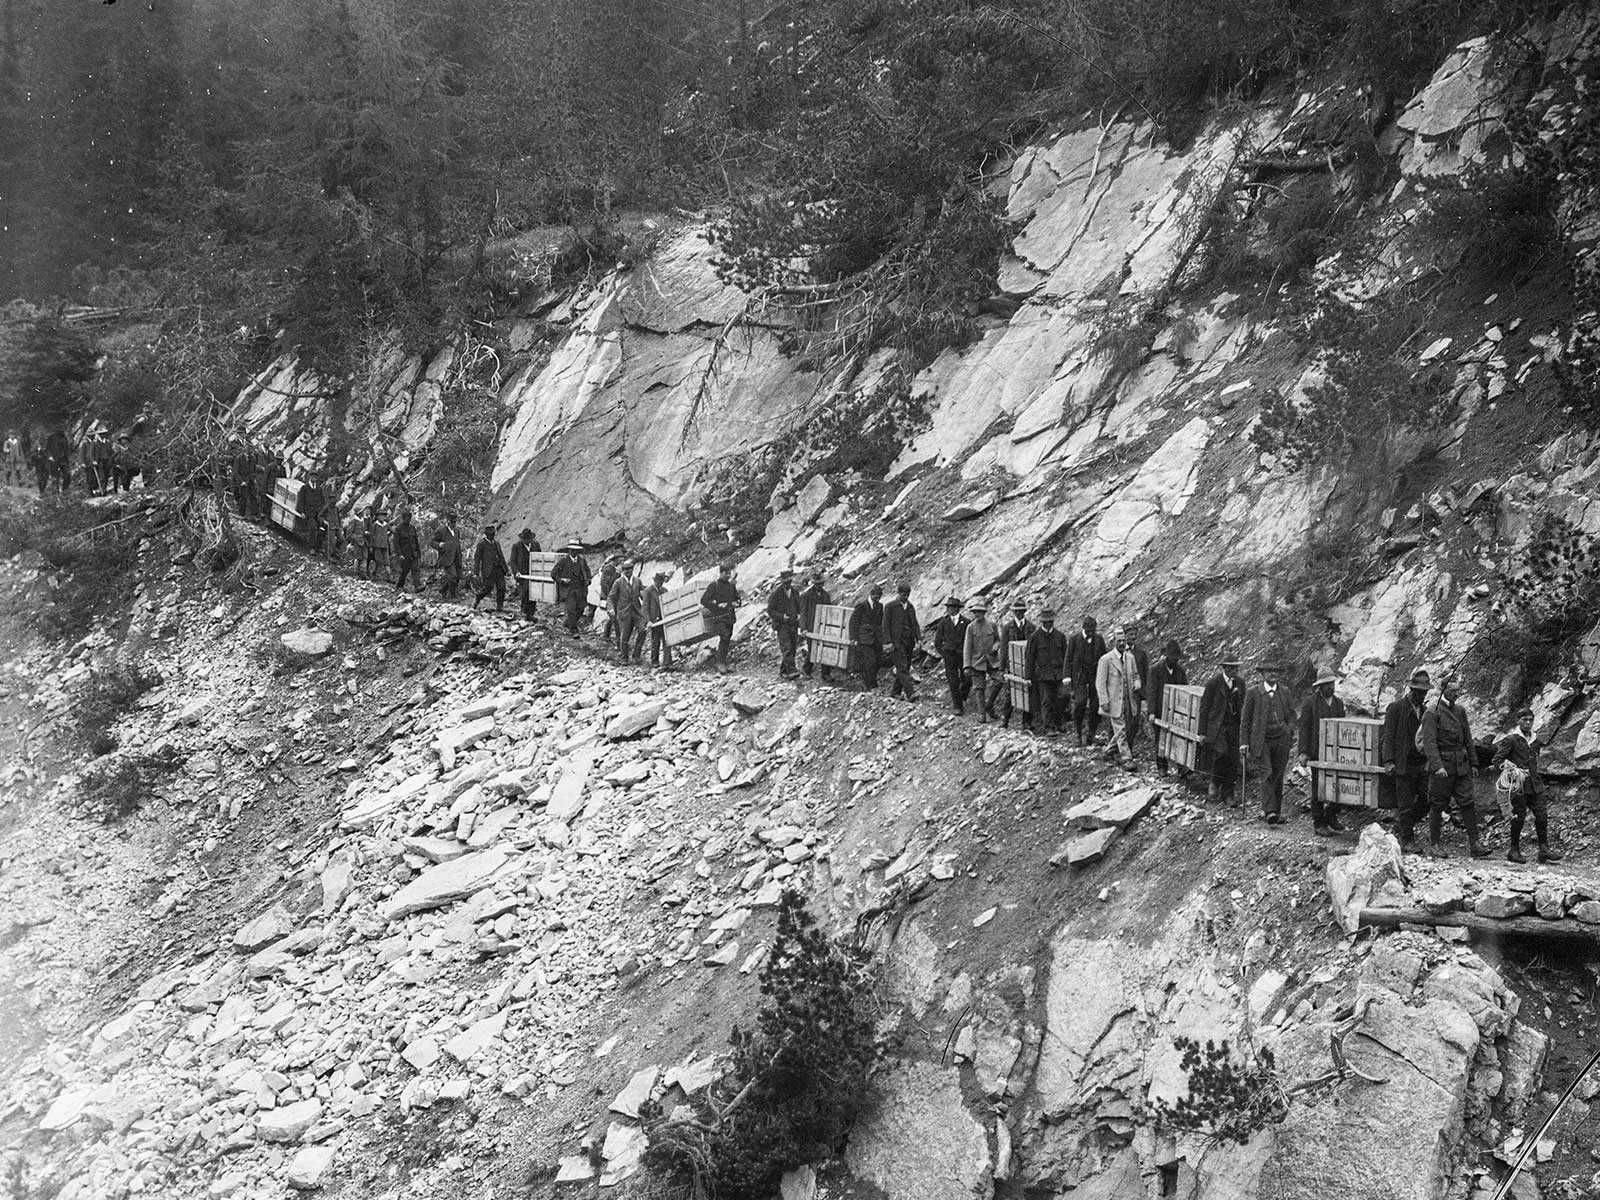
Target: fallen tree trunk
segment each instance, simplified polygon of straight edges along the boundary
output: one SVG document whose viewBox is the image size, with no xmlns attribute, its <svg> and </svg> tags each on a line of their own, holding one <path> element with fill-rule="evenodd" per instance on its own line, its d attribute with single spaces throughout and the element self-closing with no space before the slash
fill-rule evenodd
<svg viewBox="0 0 1600 1200">
<path fill-rule="evenodd" d="M 1600 950 L 1600 925 L 1590 925 L 1571 918 L 1549 919 L 1534 917 L 1493 918 L 1465 912 L 1434 914 L 1420 908 L 1385 908 L 1363 907 L 1359 920 L 1361 927 L 1392 928 L 1404 925 L 1425 925 L 1464 928 L 1479 934 L 1500 937 L 1538 938 L 1580 943 L 1594 950 Z"/>
</svg>

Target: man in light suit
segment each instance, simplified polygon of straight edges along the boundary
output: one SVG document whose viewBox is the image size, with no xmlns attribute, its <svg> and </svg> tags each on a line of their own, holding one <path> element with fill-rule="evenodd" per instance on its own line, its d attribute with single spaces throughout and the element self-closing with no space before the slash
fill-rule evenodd
<svg viewBox="0 0 1600 1200">
<path fill-rule="evenodd" d="M 1100 714 L 1108 719 L 1112 731 L 1106 756 L 1118 759 L 1124 767 L 1131 767 L 1134 761 L 1129 728 L 1138 718 L 1141 709 L 1143 685 L 1137 661 L 1132 650 L 1129 630 L 1120 627 L 1113 636 L 1113 645 L 1098 661 L 1095 676 L 1095 693 Z"/>
</svg>

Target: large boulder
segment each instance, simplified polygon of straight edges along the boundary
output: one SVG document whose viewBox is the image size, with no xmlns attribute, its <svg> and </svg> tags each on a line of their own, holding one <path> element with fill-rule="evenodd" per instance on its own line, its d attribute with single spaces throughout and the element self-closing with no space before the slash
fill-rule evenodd
<svg viewBox="0 0 1600 1200">
<path fill-rule="evenodd" d="M 1385 901 L 1394 902 L 1402 898 L 1405 888 L 1405 874 L 1398 840 L 1376 823 L 1364 827 L 1355 853 L 1330 859 L 1326 869 L 1326 880 L 1336 920 L 1347 933 L 1354 933 L 1358 928 L 1362 909 Z"/>
</svg>

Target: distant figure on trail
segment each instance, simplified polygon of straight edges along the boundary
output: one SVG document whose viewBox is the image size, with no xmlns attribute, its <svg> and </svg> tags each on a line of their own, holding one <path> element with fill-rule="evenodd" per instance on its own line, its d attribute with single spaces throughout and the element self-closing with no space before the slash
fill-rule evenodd
<svg viewBox="0 0 1600 1200">
<path fill-rule="evenodd" d="M 495 525 L 484 525 L 482 535 L 474 549 L 474 575 L 477 581 L 473 609 L 492 591 L 495 595 L 496 611 L 503 611 L 506 588 L 507 561 L 495 535 Z"/>
<path fill-rule="evenodd" d="M 734 564 L 725 560 L 719 565 L 719 576 L 702 593 L 701 602 L 707 629 L 716 636 L 715 666 L 718 674 L 727 674 L 737 607 L 741 598 L 734 581 Z"/>
<path fill-rule="evenodd" d="M 422 591 L 419 563 L 421 552 L 420 539 L 409 508 L 401 507 L 392 538 L 393 549 L 398 571 L 397 591 L 405 591 L 408 577 L 412 580 L 416 593 Z"/>
<path fill-rule="evenodd" d="M 15 433 L 8 433 L 5 438 L 3 455 L 5 483 L 9 486 L 18 486 L 24 483 L 27 464 L 24 460 L 22 441 Z"/>
<path fill-rule="evenodd" d="M 517 542 L 513 545 L 511 553 L 510 570 L 514 578 L 521 614 L 526 620 L 533 620 L 537 603 L 531 598 L 533 584 L 525 577 L 530 574 L 531 554 L 540 552 L 540 546 L 531 529 L 525 528 L 520 531 Z"/>
</svg>

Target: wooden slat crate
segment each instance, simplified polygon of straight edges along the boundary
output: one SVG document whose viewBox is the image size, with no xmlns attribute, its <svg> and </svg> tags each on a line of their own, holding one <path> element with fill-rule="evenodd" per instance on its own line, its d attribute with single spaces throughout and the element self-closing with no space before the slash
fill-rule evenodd
<svg viewBox="0 0 1600 1200">
<path fill-rule="evenodd" d="M 271 500 L 270 521 L 293 535 L 305 532 L 306 522 L 302 501 L 306 485 L 304 481 L 284 475 L 276 480 Z"/>
<path fill-rule="evenodd" d="M 1323 718 L 1320 724 L 1320 748 L 1318 760 L 1309 764 L 1317 770 L 1318 798 L 1323 802 L 1373 808 L 1380 807 L 1380 785 L 1385 775 L 1377 760 L 1382 721 L 1371 717 Z"/>
<path fill-rule="evenodd" d="M 1172 765 L 1191 770 L 1198 768 L 1203 735 L 1200 726 L 1200 710 L 1203 686 L 1167 683 L 1164 688 L 1162 703 L 1162 718 L 1153 722 L 1157 727 L 1158 754 Z"/>
<path fill-rule="evenodd" d="M 662 620 L 651 624 L 662 627 L 667 646 L 676 647 L 692 644 L 713 636 L 706 624 L 700 601 L 704 585 L 687 585 L 665 593 L 662 600 Z"/>
<path fill-rule="evenodd" d="M 518 578 L 528 583 L 529 599 L 538 603 L 553 604 L 557 603 L 557 594 L 556 585 L 551 576 L 553 567 L 560 556 L 557 552 L 530 552 L 528 574 Z"/>
<path fill-rule="evenodd" d="M 1026 646 L 1025 641 L 1013 641 L 1007 644 L 1005 678 L 1012 708 L 1016 711 L 1033 714 L 1032 690 L 1025 676 Z"/>
<path fill-rule="evenodd" d="M 803 634 L 810 644 L 811 661 L 817 665 L 852 671 L 859 669 L 855 648 L 848 634 L 852 609 L 844 605 L 818 605 L 815 612 L 814 629 Z"/>
</svg>

